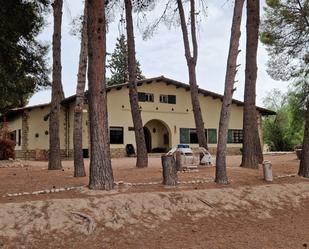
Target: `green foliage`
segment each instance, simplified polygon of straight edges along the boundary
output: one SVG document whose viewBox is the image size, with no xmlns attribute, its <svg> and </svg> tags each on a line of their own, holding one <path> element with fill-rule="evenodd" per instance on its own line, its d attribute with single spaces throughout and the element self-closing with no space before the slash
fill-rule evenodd
<svg viewBox="0 0 309 249">
<path fill-rule="evenodd" d="M 14 141 L 9 139 L 5 139 L 5 140 L 0 139 L 0 160 L 7 160 L 11 158 L 15 159 L 15 145 L 16 145 Z"/>
<path fill-rule="evenodd" d="M 27 1 L 19 0 L 11 0 L 9 1 L 1 0 L 0 17 L 0 96 L 2 96 L 0 100 L 0 114 L 11 108 L 22 106 L 26 104 L 29 98 L 33 93 L 41 88 L 49 85 L 48 76 L 48 71 L 45 59 L 48 47 L 37 41 L 37 37 L 44 25 L 44 21 L 43 16 L 47 9 L 49 2 L 48 0 L 32 0 Z"/>
<path fill-rule="evenodd" d="M 305 109 L 302 101 L 303 96 L 301 91 L 290 90 L 288 93 L 284 94 L 278 89 L 273 89 L 264 100 L 264 105 L 271 109 L 275 110 L 278 114 L 275 116 L 270 116 L 264 119 L 263 126 L 264 141 L 269 147 L 271 151 L 288 151 L 293 150 L 295 146 L 302 143 L 303 136 L 304 132 L 305 116 Z"/>
<path fill-rule="evenodd" d="M 299 0 L 295 1 L 287 0 L 267 0 L 266 2 L 267 6 L 264 8 L 265 12 L 262 22 L 260 39 L 266 46 L 270 57 L 268 64 L 268 74 L 276 80 L 288 80 L 300 77 L 298 76 L 308 75 L 309 71 L 308 67 L 309 57 L 309 0 Z"/>
<path fill-rule="evenodd" d="M 121 35 L 117 40 L 115 49 L 113 53 L 112 52 L 111 57 L 108 61 L 108 68 L 109 68 L 112 75 L 110 79 L 108 79 L 107 84 L 109 85 L 122 84 L 128 81 L 128 74 L 129 76 L 127 60 L 128 56 L 127 48 L 127 44 L 125 35 Z M 138 80 L 146 78 L 142 75 L 142 72 L 140 68 L 140 64 L 137 60 L 137 67 L 136 76 Z"/>
<path fill-rule="evenodd" d="M 293 80 L 293 84 L 291 89 L 285 96 L 281 93 L 274 91 L 269 95 L 265 102 L 268 107 L 273 108 L 277 111 L 277 116 L 265 119 L 264 126 L 264 130 L 265 142 L 269 145 L 271 150 L 292 150 L 295 145 L 302 143 L 304 133 L 305 113 L 305 107 L 308 102 L 309 86 L 309 0 L 299 0 L 295 1 L 289 0 L 266 0 L 265 14 L 262 21 L 260 39 L 266 45 L 269 56 L 268 67 L 267 73 L 274 79 L 286 81 Z M 282 103 L 276 107 L 269 103 Z"/>
<path fill-rule="evenodd" d="M 0 160 L 7 160 L 10 158 L 16 159 L 15 158 L 15 149 L 16 143 L 11 138 L 7 122 L 2 122 L 4 123 L 0 124 L 1 127 L 0 132 Z"/>
</svg>

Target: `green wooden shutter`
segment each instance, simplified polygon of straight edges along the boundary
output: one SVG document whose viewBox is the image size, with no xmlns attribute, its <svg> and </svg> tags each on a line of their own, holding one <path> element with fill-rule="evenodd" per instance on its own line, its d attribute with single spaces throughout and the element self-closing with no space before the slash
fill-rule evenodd
<svg viewBox="0 0 309 249">
<path fill-rule="evenodd" d="M 217 129 L 208 129 L 208 143 L 212 144 L 216 144 L 217 142 Z"/>
<path fill-rule="evenodd" d="M 227 143 L 233 143 L 233 130 L 230 130 L 229 128 L 228 132 L 228 136 Z"/>
<path fill-rule="evenodd" d="M 171 104 L 176 104 L 176 96 L 174 95 L 168 95 L 168 103 Z"/>
<path fill-rule="evenodd" d="M 146 98 L 146 94 L 143 92 L 138 92 L 138 101 L 141 102 L 145 102 Z"/>
<path fill-rule="evenodd" d="M 190 143 L 189 129 L 187 128 L 180 128 L 180 143 Z"/>
</svg>

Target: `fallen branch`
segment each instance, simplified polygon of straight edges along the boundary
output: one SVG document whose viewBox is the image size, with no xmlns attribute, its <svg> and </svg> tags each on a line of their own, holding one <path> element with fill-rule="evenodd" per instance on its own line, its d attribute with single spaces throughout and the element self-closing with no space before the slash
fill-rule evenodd
<svg viewBox="0 0 309 249">
<path fill-rule="evenodd" d="M 208 202 L 200 198 L 196 198 L 203 203 L 211 208 L 214 208 L 214 206 Z"/>
</svg>

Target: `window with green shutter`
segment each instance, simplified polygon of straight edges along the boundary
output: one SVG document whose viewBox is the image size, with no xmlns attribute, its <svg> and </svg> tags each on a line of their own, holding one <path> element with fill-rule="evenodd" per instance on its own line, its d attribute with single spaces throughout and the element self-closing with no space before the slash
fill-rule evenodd
<svg viewBox="0 0 309 249">
<path fill-rule="evenodd" d="M 171 104 L 176 104 L 176 95 L 168 95 L 168 103 Z"/>
<path fill-rule="evenodd" d="M 233 130 L 230 130 L 229 128 L 228 132 L 228 136 L 227 143 L 233 143 Z"/>
<path fill-rule="evenodd" d="M 190 139 L 189 130 L 191 129 L 185 128 L 180 128 L 180 143 L 190 143 Z"/>
<path fill-rule="evenodd" d="M 146 98 L 146 93 L 142 92 L 138 92 L 138 101 L 141 102 L 145 102 Z"/>
<path fill-rule="evenodd" d="M 216 144 L 217 142 L 217 129 L 208 129 L 208 143 L 212 144 Z"/>
</svg>

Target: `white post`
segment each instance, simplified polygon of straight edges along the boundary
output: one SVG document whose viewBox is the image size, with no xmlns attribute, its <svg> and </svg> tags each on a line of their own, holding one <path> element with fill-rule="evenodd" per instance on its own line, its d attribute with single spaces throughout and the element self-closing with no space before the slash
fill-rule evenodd
<svg viewBox="0 0 309 249">
<path fill-rule="evenodd" d="M 273 180 L 272 171 L 272 165 L 270 161 L 266 160 L 263 163 L 263 168 L 264 180 L 270 182 L 274 181 Z"/>
</svg>

